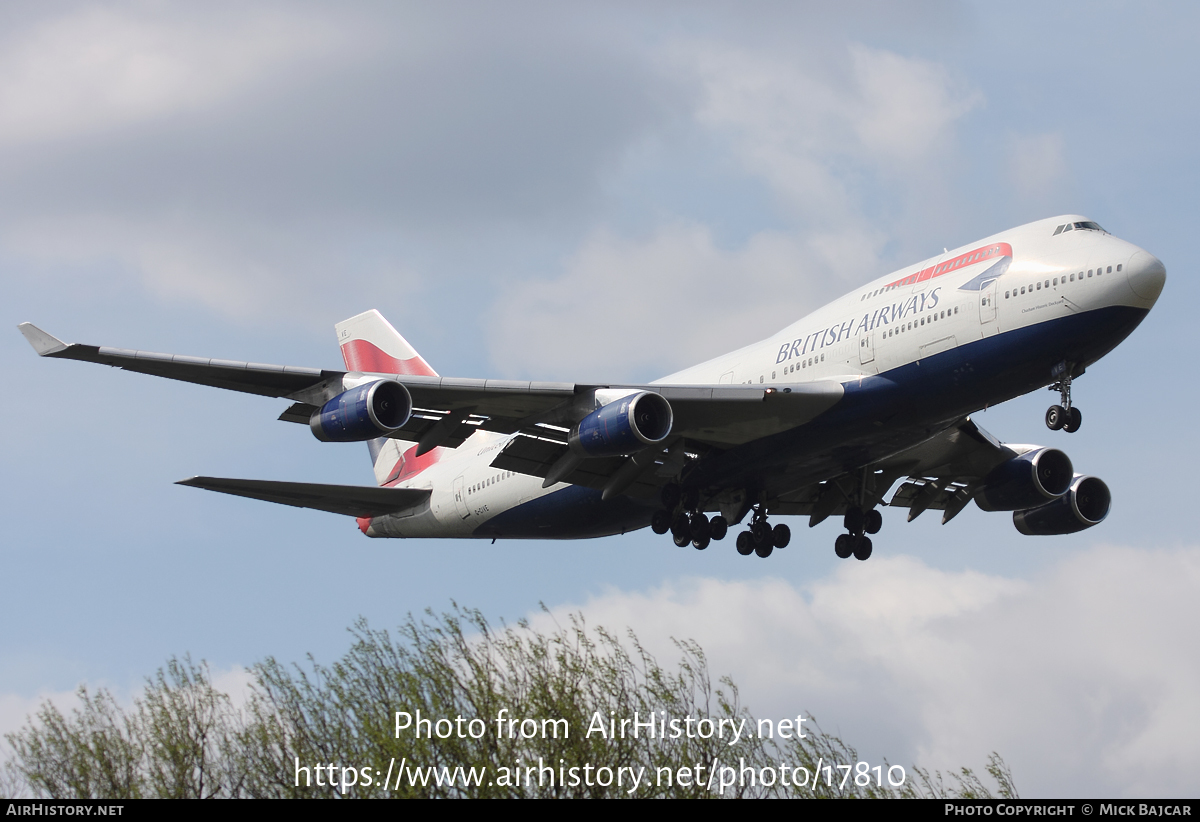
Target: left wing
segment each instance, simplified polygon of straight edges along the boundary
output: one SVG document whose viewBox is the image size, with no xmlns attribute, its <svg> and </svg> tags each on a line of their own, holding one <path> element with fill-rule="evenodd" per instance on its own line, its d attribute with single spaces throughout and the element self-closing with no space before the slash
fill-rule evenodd
<svg viewBox="0 0 1200 822">
<path fill-rule="evenodd" d="M 859 475 L 845 475 L 783 495 L 770 507 L 773 513 L 810 516 L 812 526 L 855 505 L 867 508 L 880 504 L 909 508 L 909 522 L 929 509 L 943 511 L 943 523 L 950 521 L 973 499 L 987 477 L 1000 465 L 1032 450 L 1038 446 L 1004 444 L 967 417 L 920 444 L 869 466 Z M 886 503 L 883 499 L 898 479 L 906 479 Z"/>
</svg>

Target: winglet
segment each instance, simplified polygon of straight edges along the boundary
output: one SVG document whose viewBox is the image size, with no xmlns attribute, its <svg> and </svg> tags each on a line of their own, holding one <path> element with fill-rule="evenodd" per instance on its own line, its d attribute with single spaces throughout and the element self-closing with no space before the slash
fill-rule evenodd
<svg viewBox="0 0 1200 822">
<path fill-rule="evenodd" d="M 60 340 L 30 323 L 26 322 L 18 326 L 19 330 L 36 351 L 39 356 L 48 356 L 66 350 L 69 346 Z"/>
</svg>

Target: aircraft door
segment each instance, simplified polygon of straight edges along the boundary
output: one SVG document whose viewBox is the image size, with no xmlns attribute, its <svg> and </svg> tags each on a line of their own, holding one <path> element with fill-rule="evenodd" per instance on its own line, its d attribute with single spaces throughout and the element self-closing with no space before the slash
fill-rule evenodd
<svg viewBox="0 0 1200 822">
<path fill-rule="evenodd" d="M 998 280 L 991 280 L 983 285 L 980 291 L 979 305 L 980 319 L 983 337 L 997 333 L 997 309 L 996 302 L 998 291 Z"/>
<path fill-rule="evenodd" d="M 858 346 L 860 360 L 860 364 L 865 365 L 874 361 L 874 348 L 873 343 L 874 331 L 867 331 L 861 336 Z"/>
<path fill-rule="evenodd" d="M 464 477 L 460 475 L 453 481 L 453 492 L 456 509 L 463 520 L 470 516 L 470 510 L 466 502 L 465 495 L 465 482 Z"/>
</svg>

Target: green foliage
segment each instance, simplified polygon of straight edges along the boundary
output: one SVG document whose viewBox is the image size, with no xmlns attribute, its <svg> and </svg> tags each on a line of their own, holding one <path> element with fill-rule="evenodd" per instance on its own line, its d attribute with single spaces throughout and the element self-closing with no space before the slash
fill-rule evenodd
<svg viewBox="0 0 1200 822">
<path fill-rule="evenodd" d="M 58 798 L 217 797 L 615 797 L 631 795 L 628 778 L 621 787 L 536 777 L 539 764 L 559 775 L 601 767 L 643 770 L 636 797 L 764 796 L 817 798 L 988 797 L 993 794 L 969 768 L 948 777 L 914 768 L 900 788 L 847 778 L 837 765 L 858 763 L 857 752 L 837 737 L 806 724 L 807 737 L 780 744 L 756 736 L 757 722 L 740 702 L 736 686 L 727 677 L 714 686 L 702 650 L 693 642 L 677 643 L 681 658 L 675 668 L 663 668 L 631 632 L 624 640 L 600 628 L 589 628 L 580 615 L 549 632 L 534 631 L 528 623 L 495 629 L 477 611 L 460 610 L 424 621 L 408 619 L 396 636 L 356 623 L 351 650 L 334 665 L 286 666 L 271 658 L 253 668 L 250 695 L 240 708 L 213 687 L 207 667 L 176 658 L 149 680 L 143 693 L 127 711 L 106 691 L 79 690 L 80 704 L 68 717 L 46 702 L 28 726 L 7 737 L 13 752 L 0 777 L 0 794 Z M 731 746 L 730 738 L 586 733 L 597 719 L 632 719 L 636 711 L 643 724 L 650 715 L 745 723 L 741 738 Z M 396 732 L 396 712 L 426 719 L 483 719 L 486 732 L 431 739 L 411 728 Z M 718 766 L 756 772 L 719 791 L 692 780 Z M 406 778 L 415 768 L 486 769 L 475 785 L 461 779 Z M 1002 797 L 1017 797 L 1010 772 L 994 753 L 987 768 Z M 533 739 L 495 719 L 535 720 Z M 805 786 L 784 785 L 777 773 L 786 762 L 790 779 L 808 778 Z M 337 787 L 318 777 L 317 766 L 335 766 Z M 383 787 L 385 770 L 405 776 Z M 357 779 L 345 778 L 346 766 L 360 770 Z M 534 778 L 512 778 L 531 766 Z M 775 771 L 765 786 L 761 778 L 764 769 Z M 681 767 L 694 775 L 680 783 Z"/>
</svg>

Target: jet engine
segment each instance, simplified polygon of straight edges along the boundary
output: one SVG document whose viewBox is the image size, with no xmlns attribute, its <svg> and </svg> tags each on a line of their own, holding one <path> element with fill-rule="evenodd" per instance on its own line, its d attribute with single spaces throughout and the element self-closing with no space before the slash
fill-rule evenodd
<svg viewBox="0 0 1200 822">
<path fill-rule="evenodd" d="M 657 393 L 639 392 L 607 404 L 589 414 L 572 429 L 569 439 L 571 449 L 582 456 L 593 457 L 613 456 L 630 453 L 661 442 L 669 435 L 673 422 L 673 413 L 667 400 Z"/>
<path fill-rule="evenodd" d="M 1073 475 L 1073 465 L 1065 453 L 1055 448 L 1039 448 L 1005 462 L 992 471 L 985 480 L 982 489 L 975 497 L 978 506 L 985 511 L 1014 511 L 1033 508 L 1063 496 L 1071 486 Z"/>
<path fill-rule="evenodd" d="M 317 439 L 326 442 L 350 442 L 370 440 L 390 433 L 402 427 L 408 420 L 412 411 L 412 398 L 403 384 L 390 380 L 377 380 L 349 390 L 328 401 L 310 417 L 310 428 Z"/>
<path fill-rule="evenodd" d="M 1077 532 L 1096 525 L 1105 519 L 1110 509 L 1111 495 L 1107 485 L 1097 477 L 1076 475 L 1067 493 L 1060 498 L 1033 509 L 1013 512 L 1014 526 L 1024 535 L 1059 535 Z"/>
</svg>

